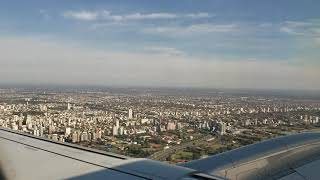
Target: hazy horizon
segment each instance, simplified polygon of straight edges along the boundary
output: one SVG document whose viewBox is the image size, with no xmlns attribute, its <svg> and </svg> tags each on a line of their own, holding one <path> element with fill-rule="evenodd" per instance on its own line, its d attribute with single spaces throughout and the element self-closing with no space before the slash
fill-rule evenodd
<svg viewBox="0 0 320 180">
<path fill-rule="evenodd" d="M 220 87 L 203 87 L 181 86 L 165 86 L 131 85 L 103 85 L 95 84 L 97 85 L 77 84 L 58 84 L 54 83 L 46 84 L 25 83 L 3 84 L 0 83 L 0 89 L 37 89 L 41 90 L 50 89 L 54 90 L 55 89 L 66 89 L 89 90 L 98 90 L 117 89 L 140 90 L 175 90 L 173 91 L 180 90 L 193 90 L 208 91 L 221 92 L 226 91 L 243 92 L 247 91 L 258 92 L 284 92 L 315 93 L 320 93 L 320 89 L 283 89 L 277 88 L 279 89 L 273 88 L 275 89 L 269 88 L 236 88 L 228 87 L 230 88 Z"/>
</svg>

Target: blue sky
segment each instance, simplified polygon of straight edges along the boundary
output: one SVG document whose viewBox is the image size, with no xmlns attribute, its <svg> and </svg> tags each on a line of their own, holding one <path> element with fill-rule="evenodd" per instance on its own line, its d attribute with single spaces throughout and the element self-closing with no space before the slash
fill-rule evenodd
<svg viewBox="0 0 320 180">
<path fill-rule="evenodd" d="M 271 0 L 267 1 L 245 0 L 176 0 L 131 0 L 121 1 L 117 0 L 63 1 L 31 0 L 27 1 L 1 0 L 0 5 L 0 37 L 2 41 L 2 46 L 6 51 L 0 61 L 3 67 L 2 78 L 13 72 L 13 76 L 1 80 L 6 83 L 33 83 L 121 85 L 181 86 L 212 87 L 294 89 L 320 89 L 320 83 L 314 83 L 320 76 L 318 70 L 320 66 L 319 56 L 320 38 L 320 1 L 314 0 Z M 47 69 L 49 65 L 56 68 L 62 67 L 67 68 L 58 75 L 51 69 Z M 72 74 L 68 69 L 74 69 Z"/>
</svg>

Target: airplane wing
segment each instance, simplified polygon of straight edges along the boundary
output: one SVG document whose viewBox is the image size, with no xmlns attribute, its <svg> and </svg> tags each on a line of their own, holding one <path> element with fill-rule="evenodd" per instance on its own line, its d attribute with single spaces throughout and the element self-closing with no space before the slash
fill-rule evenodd
<svg viewBox="0 0 320 180">
<path fill-rule="evenodd" d="M 193 161 L 179 165 L 200 171 L 204 173 L 218 175 L 230 179 L 243 179 L 247 180 L 254 179 L 263 179 L 296 180 L 320 180 L 320 133 L 303 133 L 281 137 L 246 146 L 227 152 L 203 159 Z"/>
<path fill-rule="evenodd" d="M 75 179 L 148 179 L 182 179 L 180 180 L 205 179 L 219 180 L 226 179 L 274 179 L 287 180 L 291 179 L 304 180 L 320 179 L 320 133 L 306 133 L 283 137 L 247 146 L 234 150 L 207 158 L 176 165 L 172 165 L 147 159 L 139 158 L 131 158 L 66 143 L 55 142 L 47 139 L 0 128 L 0 160 L 1 174 L 0 178 L 7 179 Z"/>
<path fill-rule="evenodd" d="M 203 178 L 219 180 L 222 178 L 202 174 L 195 170 L 189 168 L 176 166 L 147 159 L 139 158 L 136 159 L 79 146 L 67 143 L 61 143 L 43 138 L 21 133 L 14 131 L 0 128 L 0 160 L 1 174 L 0 179 L 17 180 L 25 180 L 30 179 L 34 180 L 41 179 L 78 179 L 82 180 L 89 179 L 108 179 L 123 180 L 132 179 L 136 180 L 149 179 L 157 179 L 161 180 L 170 179 L 199 179 Z"/>
</svg>

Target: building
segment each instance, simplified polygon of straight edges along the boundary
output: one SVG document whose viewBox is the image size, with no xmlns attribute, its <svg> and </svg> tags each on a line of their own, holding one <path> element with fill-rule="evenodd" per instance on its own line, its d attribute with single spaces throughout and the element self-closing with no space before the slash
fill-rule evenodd
<svg viewBox="0 0 320 180">
<path fill-rule="evenodd" d="M 45 105 L 40 104 L 39 107 L 40 111 L 47 111 L 47 106 Z"/>
<path fill-rule="evenodd" d="M 74 143 L 78 142 L 78 136 L 77 132 L 73 132 L 72 137 L 72 143 Z"/>
<path fill-rule="evenodd" d="M 95 132 L 91 132 L 91 136 L 92 140 L 95 140 L 93 141 L 97 140 L 97 137 Z"/>
<path fill-rule="evenodd" d="M 118 134 L 118 128 L 120 127 L 116 126 L 113 126 L 112 133 L 113 136 L 117 136 Z"/>
<path fill-rule="evenodd" d="M 117 118 L 115 125 L 116 126 L 119 128 L 120 124 L 118 119 Z"/>
<path fill-rule="evenodd" d="M 41 124 L 40 126 L 39 131 L 39 136 L 41 136 L 42 137 L 44 132 L 44 128 Z"/>
<path fill-rule="evenodd" d="M 57 141 L 58 141 L 58 134 L 52 134 L 52 140 Z"/>
<path fill-rule="evenodd" d="M 183 128 L 182 123 L 178 122 L 180 123 L 177 123 L 176 127 L 179 131 L 180 130 Z"/>
<path fill-rule="evenodd" d="M 51 125 L 49 125 L 48 128 L 48 134 L 51 135 L 52 134 L 54 130 L 53 131 L 54 127 Z"/>
<path fill-rule="evenodd" d="M 172 122 L 168 122 L 167 124 L 167 128 L 165 129 L 170 130 L 175 130 L 176 129 L 176 125 Z"/>
<path fill-rule="evenodd" d="M 81 133 L 81 136 L 80 140 L 81 142 L 86 141 L 88 141 L 88 133 L 84 131 L 84 132 Z"/>
<path fill-rule="evenodd" d="M 149 119 L 143 118 L 145 119 L 141 119 L 141 124 L 149 123 Z"/>
<path fill-rule="evenodd" d="M 71 133 L 71 128 L 70 127 L 66 127 L 65 130 L 65 136 L 69 136 Z"/>
<path fill-rule="evenodd" d="M 59 141 L 61 142 L 65 142 L 64 136 L 62 135 L 59 136 Z"/>
<path fill-rule="evenodd" d="M 96 129 L 96 137 L 97 139 L 101 139 L 102 137 L 102 133 L 101 129 L 97 128 L 99 129 Z"/>
<path fill-rule="evenodd" d="M 80 130 L 77 130 L 77 142 L 81 142 L 81 134 Z"/>
<path fill-rule="evenodd" d="M 119 135 L 123 135 L 124 133 L 124 127 L 121 126 L 119 129 Z"/>
<path fill-rule="evenodd" d="M 132 119 L 133 117 L 133 111 L 134 110 L 130 109 L 128 111 L 128 119 Z"/>
<path fill-rule="evenodd" d="M 222 122 L 219 123 L 220 127 L 220 135 L 222 135 L 226 134 L 226 123 Z"/>
</svg>

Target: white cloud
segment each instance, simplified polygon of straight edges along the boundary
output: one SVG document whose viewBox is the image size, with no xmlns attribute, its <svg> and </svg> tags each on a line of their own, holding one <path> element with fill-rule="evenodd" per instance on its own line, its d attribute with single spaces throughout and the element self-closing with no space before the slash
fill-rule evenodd
<svg viewBox="0 0 320 180">
<path fill-rule="evenodd" d="M 120 21 L 124 19 L 123 16 L 119 15 L 114 15 L 109 11 L 105 11 L 107 10 L 100 12 L 98 12 L 100 16 L 100 19 L 105 19 L 115 21 Z"/>
<path fill-rule="evenodd" d="M 191 14 L 187 14 L 186 17 L 195 18 L 207 18 L 212 17 L 212 15 L 208 15 L 210 14 L 204 12 L 200 12 L 200 13 Z"/>
<path fill-rule="evenodd" d="M 280 29 L 281 32 L 285 33 L 293 38 L 297 41 L 297 45 L 300 45 L 302 49 L 301 50 L 299 54 L 299 57 L 309 57 L 314 56 L 310 59 L 314 59 L 314 61 L 318 61 L 319 55 L 318 51 L 314 51 L 314 48 L 319 48 L 320 42 L 319 44 L 320 30 L 320 21 L 319 19 L 315 19 L 313 20 L 309 20 L 304 22 L 294 21 L 287 21 L 281 24 Z"/>
<path fill-rule="evenodd" d="M 210 33 L 223 33 L 239 31 L 240 27 L 238 25 L 234 24 L 209 24 L 205 23 L 207 24 L 194 24 L 187 26 L 171 26 L 163 27 L 165 26 L 159 27 L 152 27 L 146 28 L 142 30 L 143 33 L 152 34 L 159 34 L 167 36 L 172 36 L 172 35 L 176 36 L 191 35 L 203 34 Z"/>
<path fill-rule="evenodd" d="M 194 32 L 226 32 L 237 31 L 239 27 L 235 24 L 221 24 L 223 25 L 215 24 L 194 24 L 196 25 L 192 25 L 187 28 L 187 31 Z"/>
<path fill-rule="evenodd" d="M 136 14 L 131 14 L 124 16 L 125 19 L 130 20 L 135 20 L 152 19 L 173 19 L 179 17 L 175 14 L 169 13 L 154 13 L 148 14 L 134 13 Z"/>
<path fill-rule="evenodd" d="M 110 22 L 96 23 L 95 23 L 90 26 L 89 28 L 92 30 L 94 30 L 106 28 L 114 28 L 114 26 L 125 26 L 126 24 L 120 21 L 114 21 Z"/>
<path fill-rule="evenodd" d="M 308 22 L 292 21 L 285 21 L 284 24 L 288 25 L 286 26 L 295 27 L 305 27 L 313 24 L 310 23 Z"/>
<path fill-rule="evenodd" d="M 284 27 L 280 27 L 280 31 L 286 33 L 290 35 L 297 35 L 302 34 L 297 32 L 295 32 L 297 31 L 293 28 L 286 26 L 282 26 Z"/>
<path fill-rule="evenodd" d="M 162 55 L 177 56 L 185 55 L 185 53 L 184 52 L 179 50 L 175 48 L 167 47 L 147 47 L 143 49 L 147 52 L 162 54 Z"/>
<path fill-rule="evenodd" d="M 276 61 L 243 60 L 239 59 L 235 60 L 219 58 L 199 59 L 194 57 L 169 55 L 163 55 L 159 53 L 135 53 L 110 51 L 106 50 L 101 51 L 89 48 L 73 46 L 66 42 L 30 38 L 8 37 L 6 38 L 0 37 L 0 49 L 2 50 L 0 56 L 0 82 L 5 83 L 49 83 L 73 85 L 76 84 L 99 85 L 135 85 L 158 86 L 223 87 L 248 88 L 281 88 L 304 89 L 320 89 L 320 84 L 317 83 L 320 77 L 320 72 L 318 66 L 294 66 Z M 174 49 L 166 48 L 162 48 L 165 51 L 175 51 Z M 160 50 L 161 48 L 154 48 Z"/>
<path fill-rule="evenodd" d="M 96 20 L 98 16 L 98 13 L 97 12 L 83 11 L 75 12 L 77 11 L 68 11 L 64 13 L 63 12 L 63 16 L 67 18 L 71 18 L 79 20 L 89 21 Z"/>
<path fill-rule="evenodd" d="M 308 37 L 319 37 L 320 35 L 320 22 L 317 20 L 312 20 L 304 22 L 296 21 L 287 21 L 283 23 L 282 24 L 280 27 L 280 31 L 288 34 L 289 35 L 310 36 Z"/>
<path fill-rule="evenodd" d="M 148 14 L 136 13 L 124 15 L 117 15 L 113 14 L 109 11 L 102 11 L 104 12 L 100 13 L 101 17 L 101 19 L 104 19 L 116 21 L 122 21 L 135 20 L 139 20 L 156 19 L 173 19 L 179 17 L 175 14 L 169 13 L 150 13 Z"/>
<path fill-rule="evenodd" d="M 163 12 L 151 13 L 142 13 L 138 12 L 130 14 L 115 14 L 109 11 L 105 10 L 103 11 L 68 11 L 64 13 L 63 14 L 64 17 L 76 19 L 81 20 L 109 20 L 116 21 L 143 20 L 169 19 L 186 18 L 208 18 L 213 16 L 205 12 L 186 14 L 179 14 Z"/>
</svg>

